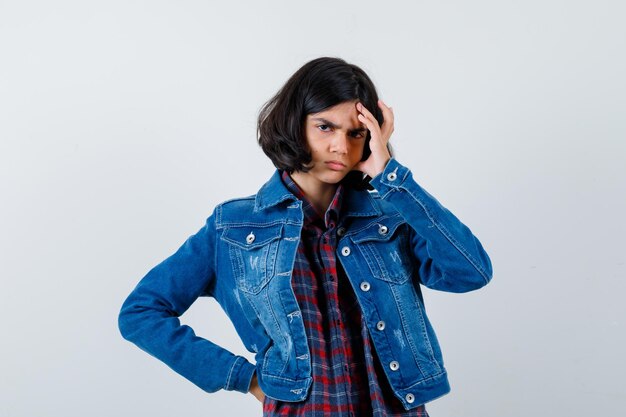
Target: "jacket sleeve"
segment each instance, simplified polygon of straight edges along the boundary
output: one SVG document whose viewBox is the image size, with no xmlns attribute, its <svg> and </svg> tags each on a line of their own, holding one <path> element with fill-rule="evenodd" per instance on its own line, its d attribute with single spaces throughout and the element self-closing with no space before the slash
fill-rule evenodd
<svg viewBox="0 0 626 417">
<path fill-rule="evenodd" d="M 382 172 L 369 182 L 379 193 L 382 199 L 394 205 L 412 228 L 410 239 L 413 252 L 419 264 L 419 277 L 422 284 L 431 289 L 452 292 L 465 292 L 477 289 L 487 284 L 492 279 L 492 265 L 489 257 L 479 241 L 466 226 L 457 217 L 444 207 L 415 181 L 410 170 L 398 162 L 395 158 L 391 158 Z"/>
<path fill-rule="evenodd" d="M 209 289 L 214 285 L 215 275 L 215 223 L 213 214 L 207 220 L 205 225 L 194 235 L 190 236 L 175 253 L 150 270 L 141 280 L 123 303 L 118 319 L 119 328 L 123 337 L 163 362 L 175 371 L 207 392 L 214 392 L 220 389 L 248 392 L 254 368 L 244 357 L 235 355 L 206 339 L 196 336 L 192 328 L 186 325 L 181 325 L 179 318 L 199 296 L 209 295 Z"/>
</svg>

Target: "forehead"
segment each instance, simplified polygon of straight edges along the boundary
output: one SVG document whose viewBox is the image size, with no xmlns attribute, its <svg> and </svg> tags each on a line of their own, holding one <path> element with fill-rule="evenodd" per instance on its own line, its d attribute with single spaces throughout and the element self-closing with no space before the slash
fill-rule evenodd
<svg viewBox="0 0 626 417">
<path fill-rule="evenodd" d="M 315 119 L 324 119 L 338 125 L 346 124 L 350 127 L 360 127 L 364 126 L 358 119 L 358 113 L 356 106 L 357 100 L 349 101 L 343 102 L 317 113 L 312 113 L 307 115 L 307 121 L 315 121 Z"/>
</svg>

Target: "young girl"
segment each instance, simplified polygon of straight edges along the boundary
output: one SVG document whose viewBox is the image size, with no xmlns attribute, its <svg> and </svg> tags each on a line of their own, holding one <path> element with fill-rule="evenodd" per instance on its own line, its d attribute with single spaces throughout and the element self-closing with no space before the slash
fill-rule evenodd
<svg viewBox="0 0 626 417">
<path fill-rule="evenodd" d="M 175 253 L 149 271 L 124 302 L 118 319 L 121 334 L 209 393 L 221 389 L 250 392 L 263 403 L 263 416 L 428 416 L 424 404 L 450 391 L 439 344 L 425 311 L 420 285 L 443 291 L 464 292 L 483 287 L 492 277 L 491 261 L 479 241 L 465 225 L 414 180 L 411 171 L 392 156 L 388 142 L 393 131 L 393 110 L 379 99 L 373 83 L 361 68 L 336 58 L 318 58 L 303 65 L 261 110 L 258 122 L 258 142 L 277 170 L 255 195 L 229 200 L 217 205 L 200 230 L 189 238 Z M 213 296 L 228 315 L 247 349 L 255 354 L 255 364 L 197 335 L 178 319 L 199 296 Z"/>
</svg>

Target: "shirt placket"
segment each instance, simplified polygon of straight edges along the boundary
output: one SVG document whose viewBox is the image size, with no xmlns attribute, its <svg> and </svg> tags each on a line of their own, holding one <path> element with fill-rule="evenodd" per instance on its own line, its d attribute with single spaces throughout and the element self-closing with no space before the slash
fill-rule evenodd
<svg viewBox="0 0 626 417">
<path fill-rule="evenodd" d="M 346 404 L 347 411 L 346 415 L 351 417 L 356 415 L 355 406 L 352 401 L 353 393 L 353 388 L 350 376 L 350 364 L 352 355 L 350 350 L 343 319 L 339 297 L 339 288 L 338 283 L 339 277 L 337 267 L 337 260 L 335 255 L 336 243 L 336 221 L 331 217 L 329 212 L 326 212 L 326 220 L 327 228 L 321 233 L 319 244 L 320 263 L 324 271 L 324 284 L 326 291 L 328 303 L 328 316 L 331 333 L 331 359 L 333 363 L 333 368 L 341 370 L 338 376 L 344 391 Z"/>
</svg>

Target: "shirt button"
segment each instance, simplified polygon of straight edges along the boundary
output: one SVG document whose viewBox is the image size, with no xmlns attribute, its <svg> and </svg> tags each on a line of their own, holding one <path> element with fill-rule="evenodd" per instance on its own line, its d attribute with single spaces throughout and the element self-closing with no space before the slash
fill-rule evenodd
<svg viewBox="0 0 626 417">
<path fill-rule="evenodd" d="M 410 393 L 405 396 L 406 401 L 411 404 L 412 403 L 415 401 L 415 398 L 413 394 Z"/>
<path fill-rule="evenodd" d="M 387 226 L 383 225 L 380 225 L 379 230 L 378 229 L 379 234 L 383 235 L 387 234 L 388 230 Z"/>
<path fill-rule="evenodd" d="M 345 233 L 345 228 L 343 227 L 339 227 L 337 230 L 337 235 L 339 236 L 343 236 Z"/>
<path fill-rule="evenodd" d="M 399 363 L 397 361 L 394 361 L 390 362 L 389 366 L 392 371 L 397 371 L 399 368 Z"/>
<path fill-rule="evenodd" d="M 376 326 L 379 331 L 381 331 L 385 329 L 385 322 L 381 320 L 381 321 L 378 322 Z"/>
<path fill-rule="evenodd" d="M 360 289 L 365 292 L 366 292 L 370 290 L 370 286 L 369 282 L 365 281 L 360 284 Z"/>
<path fill-rule="evenodd" d="M 246 242 L 249 244 L 250 244 L 255 241 L 255 236 L 252 231 L 246 238 Z"/>
<path fill-rule="evenodd" d="M 343 247 L 341 252 L 343 256 L 348 256 L 350 253 L 351 252 L 349 247 Z"/>
<path fill-rule="evenodd" d="M 392 172 L 387 175 L 387 179 L 390 181 L 394 181 L 397 177 L 396 173 L 394 172 Z"/>
</svg>

